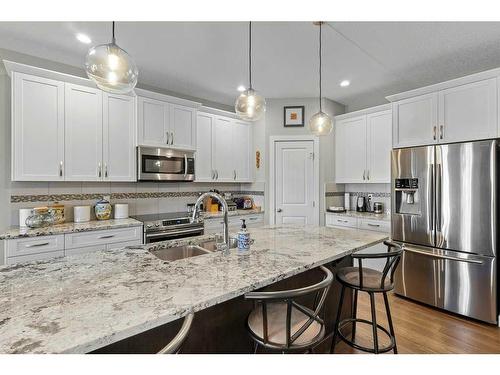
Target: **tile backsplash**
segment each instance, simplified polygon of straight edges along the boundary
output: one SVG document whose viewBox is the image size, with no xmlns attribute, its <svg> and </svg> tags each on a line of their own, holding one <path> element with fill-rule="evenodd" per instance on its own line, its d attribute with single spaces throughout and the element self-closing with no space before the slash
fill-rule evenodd
<svg viewBox="0 0 500 375">
<path fill-rule="evenodd" d="M 355 209 L 356 205 L 357 197 L 361 195 L 366 197 L 369 194 L 373 194 L 372 202 L 379 202 L 383 203 L 384 207 L 384 211 L 390 212 L 391 208 L 391 186 L 388 182 L 387 184 L 345 184 L 345 192 L 350 193 L 350 199 L 351 209 Z"/>
<path fill-rule="evenodd" d="M 65 213 L 66 221 L 73 221 L 73 206 L 80 205 L 94 205 L 96 201 L 105 195 L 111 195 L 111 203 L 129 203 L 129 215 L 150 214 L 164 212 L 187 211 L 187 204 L 195 202 L 200 192 L 216 189 L 222 192 L 231 192 L 236 195 L 249 195 L 253 197 L 256 204 L 263 207 L 264 201 L 264 189 L 260 190 L 251 189 L 261 186 L 247 186 L 239 184 L 218 184 L 184 183 L 129 182 L 118 183 L 102 182 L 52 182 L 48 183 L 32 182 L 10 182 L 10 225 L 19 225 L 19 208 L 30 208 L 48 204 L 57 201 L 65 205 Z"/>
</svg>

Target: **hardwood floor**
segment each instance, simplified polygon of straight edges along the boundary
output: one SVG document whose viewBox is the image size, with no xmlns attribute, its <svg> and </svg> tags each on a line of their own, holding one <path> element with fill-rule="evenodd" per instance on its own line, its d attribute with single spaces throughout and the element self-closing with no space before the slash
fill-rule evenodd
<svg viewBox="0 0 500 375">
<path fill-rule="evenodd" d="M 389 298 L 399 354 L 422 353 L 451 353 L 462 354 L 485 353 L 500 353 L 500 328 L 490 325 L 467 319 L 438 310 L 391 294 Z M 372 326 L 357 325 L 356 342 L 365 346 L 372 346 Z M 371 320 L 369 298 L 366 293 L 360 293 L 358 303 L 358 317 Z M 376 298 L 377 321 L 384 327 L 388 327 L 382 295 Z M 335 353 L 361 353 L 341 341 L 335 348 Z M 379 335 L 379 345 L 387 345 L 388 341 L 381 331 Z"/>
</svg>

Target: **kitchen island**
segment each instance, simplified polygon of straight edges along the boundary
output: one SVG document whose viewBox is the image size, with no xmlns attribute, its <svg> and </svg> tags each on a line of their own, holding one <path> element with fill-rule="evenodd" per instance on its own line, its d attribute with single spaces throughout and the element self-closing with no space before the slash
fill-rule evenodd
<svg viewBox="0 0 500 375">
<path fill-rule="evenodd" d="M 0 267 L 0 353 L 86 353 L 179 319 L 191 311 L 197 312 L 238 297 L 249 291 L 255 290 L 302 273 L 319 266 L 345 257 L 353 252 L 377 244 L 386 238 L 386 234 L 353 229 L 319 227 L 270 226 L 251 230 L 255 242 L 247 255 L 238 255 L 235 249 L 228 255 L 217 252 L 171 262 L 165 262 L 152 255 L 149 250 L 177 246 L 181 243 L 200 243 L 212 236 L 203 236 L 146 245 L 140 247 L 119 249 Z"/>
</svg>

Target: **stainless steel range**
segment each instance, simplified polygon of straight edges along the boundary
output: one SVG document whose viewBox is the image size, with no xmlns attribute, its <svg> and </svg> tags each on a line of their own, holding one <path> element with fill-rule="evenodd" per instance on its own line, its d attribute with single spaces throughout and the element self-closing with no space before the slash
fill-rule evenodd
<svg viewBox="0 0 500 375">
<path fill-rule="evenodd" d="M 204 233 L 204 225 L 202 219 L 198 219 L 194 222 L 191 222 L 191 214 L 188 212 L 177 212 L 173 213 L 168 213 L 144 215 L 133 216 L 133 218 L 142 222 L 143 222 L 144 234 L 144 243 L 150 243 L 169 240 L 201 235 Z"/>
</svg>

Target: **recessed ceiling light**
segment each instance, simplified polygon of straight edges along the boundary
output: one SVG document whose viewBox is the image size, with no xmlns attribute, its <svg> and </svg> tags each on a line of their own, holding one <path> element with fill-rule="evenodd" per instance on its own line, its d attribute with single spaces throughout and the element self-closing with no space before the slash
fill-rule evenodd
<svg viewBox="0 0 500 375">
<path fill-rule="evenodd" d="M 346 87 L 350 85 L 350 81 L 348 80 L 344 80 L 340 82 L 340 86 L 342 87 Z"/>
<path fill-rule="evenodd" d="M 90 37 L 85 34 L 81 33 L 78 33 L 76 36 L 77 40 L 81 42 L 82 43 L 86 44 L 90 44 L 91 42 L 91 41 Z"/>
<path fill-rule="evenodd" d="M 237 90 L 240 92 L 242 92 L 246 90 L 246 87 L 242 85 L 238 86 Z"/>
</svg>

